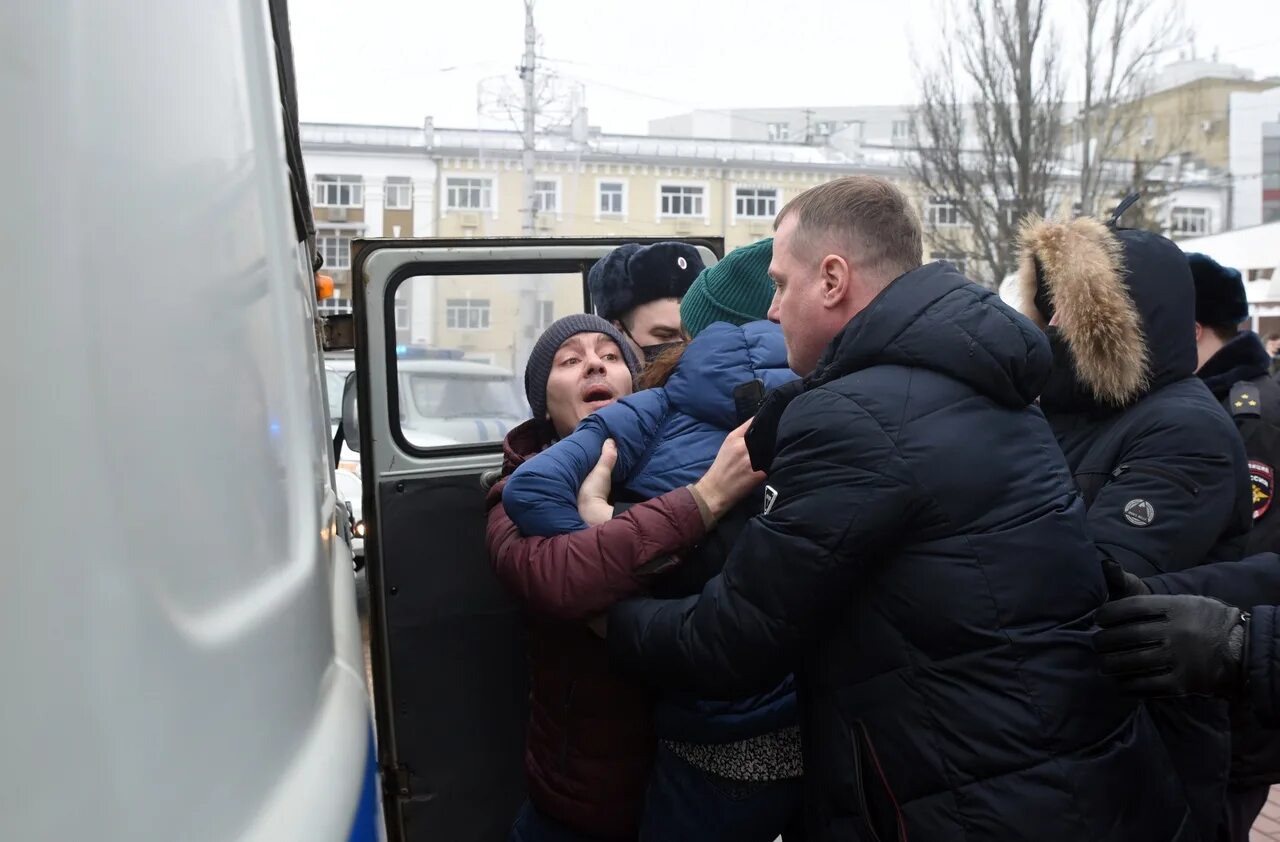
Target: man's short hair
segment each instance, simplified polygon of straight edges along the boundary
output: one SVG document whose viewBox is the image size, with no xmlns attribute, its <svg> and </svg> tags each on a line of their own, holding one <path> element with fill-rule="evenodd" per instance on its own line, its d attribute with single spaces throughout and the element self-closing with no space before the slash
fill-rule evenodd
<svg viewBox="0 0 1280 842">
<path fill-rule="evenodd" d="M 1272 332 L 1267 335 L 1266 340 L 1268 342 L 1280 340 L 1280 333 Z"/>
<path fill-rule="evenodd" d="M 1228 342 L 1239 334 L 1239 330 L 1237 324 L 1219 324 L 1215 325 L 1207 325 L 1206 329 L 1210 330 L 1218 339 L 1224 343 Z"/>
<path fill-rule="evenodd" d="M 918 216 L 904 193 L 885 178 L 858 175 L 843 177 L 807 190 L 786 204 L 775 219 L 775 229 L 789 214 L 798 217 L 794 249 L 818 261 L 822 256 L 821 252 L 830 245 L 842 246 L 851 264 L 877 277 L 885 284 L 922 264 L 923 240 Z"/>
</svg>

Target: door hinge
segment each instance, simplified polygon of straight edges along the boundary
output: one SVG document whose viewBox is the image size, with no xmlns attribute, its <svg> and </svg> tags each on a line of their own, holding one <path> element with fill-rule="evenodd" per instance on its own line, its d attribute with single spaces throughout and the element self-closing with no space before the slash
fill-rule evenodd
<svg viewBox="0 0 1280 842">
<path fill-rule="evenodd" d="M 411 774 L 407 767 L 400 765 L 394 766 L 383 766 L 382 775 L 384 792 L 389 796 L 395 798 L 407 798 L 411 795 L 410 782 Z"/>
</svg>

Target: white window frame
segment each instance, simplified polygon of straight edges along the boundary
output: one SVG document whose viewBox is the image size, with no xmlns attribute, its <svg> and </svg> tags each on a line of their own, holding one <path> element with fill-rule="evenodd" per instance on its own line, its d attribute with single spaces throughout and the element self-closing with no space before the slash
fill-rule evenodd
<svg viewBox="0 0 1280 842">
<path fill-rule="evenodd" d="M 767 125 L 768 137 L 769 141 L 786 142 L 790 141 L 790 122 L 769 122 Z"/>
<path fill-rule="evenodd" d="M 490 329 L 492 324 L 492 299 L 488 298 L 445 298 L 445 329 L 472 332 L 486 331 Z M 471 319 L 470 315 L 473 311 L 479 314 L 476 320 L 477 326 L 470 326 Z M 464 321 L 465 325 L 457 324 Z M 450 324 L 451 318 L 454 323 Z"/>
<path fill-rule="evenodd" d="M 311 203 L 319 208 L 364 208 L 364 176 L 341 173 L 316 173 L 311 179 Z M 347 201 L 343 202 L 339 196 L 330 194 L 340 193 L 343 187 L 347 188 Z"/>
<path fill-rule="evenodd" d="M 353 306 L 352 299 L 340 297 L 332 297 L 325 299 L 319 299 L 317 303 L 317 311 L 320 316 L 327 316 L 349 314 L 353 312 Z"/>
<path fill-rule="evenodd" d="M 549 210 L 538 208 L 535 203 L 535 214 L 548 213 L 554 214 L 557 220 L 561 220 L 563 216 L 563 194 L 560 176 L 544 175 L 535 176 L 535 200 L 540 201 L 542 193 L 549 191 L 541 190 L 538 185 L 548 185 L 552 186 L 551 192 L 554 198 L 554 207 Z"/>
<path fill-rule="evenodd" d="M 498 199 L 497 180 L 495 176 L 464 172 L 447 173 L 444 177 L 441 198 L 445 213 L 490 213 L 492 217 L 496 219 L 498 215 Z M 487 188 L 490 207 L 465 207 L 455 205 L 452 200 L 451 189 L 461 189 L 470 190 L 475 188 L 470 185 L 466 187 L 457 186 L 451 187 L 450 182 L 463 181 L 481 181 L 481 204 L 483 205 L 484 195 Z"/>
<path fill-rule="evenodd" d="M 896 119 L 892 121 L 891 130 L 891 138 L 894 140 L 902 140 L 909 139 L 911 134 L 910 123 L 910 119 L 900 120 Z"/>
<path fill-rule="evenodd" d="M 655 187 L 655 222 L 660 222 L 664 220 L 686 220 L 701 219 L 705 224 L 710 224 L 710 186 L 708 182 L 683 181 L 659 181 Z M 701 213 L 683 214 L 664 213 L 662 202 L 664 188 L 696 189 L 701 191 L 702 204 Z"/>
<path fill-rule="evenodd" d="M 395 331 L 406 331 L 411 329 L 412 322 L 410 306 L 408 303 L 396 302 L 394 308 Z"/>
<path fill-rule="evenodd" d="M 620 219 L 625 222 L 629 220 L 629 184 L 628 179 L 621 177 L 598 177 L 596 183 L 595 221 L 606 219 L 613 220 Z M 606 185 L 621 185 L 621 212 L 617 213 L 610 212 L 606 213 L 601 209 L 602 187 Z"/>
<path fill-rule="evenodd" d="M 944 197 L 936 196 L 929 196 L 926 202 L 924 217 L 926 226 L 933 228 L 949 228 L 964 227 L 964 222 L 960 217 L 958 204 Z M 954 221 L 939 221 L 939 217 L 945 214 Z"/>
<path fill-rule="evenodd" d="M 413 206 L 413 184 L 411 179 L 406 179 L 402 181 L 394 181 L 389 178 L 384 182 L 384 210 L 411 210 Z M 404 198 L 403 203 L 397 202 L 393 203 L 392 198 L 394 194 L 397 199 Z"/>
<path fill-rule="evenodd" d="M 1212 219 L 1212 208 L 1203 206 L 1174 206 L 1170 212 L 1170 232 L 1177 236 L 1203 236 L 1211 233 Z"/>
<path fill-rule="evenodd" d="M 335 270 L 349 270 L 351 266 L 351 242 L 360 232 L 354 229 L 327 227 L 323 225 L 316 225 L 316 249 L 325 258 L 322 271 Z M 345 262 L 340 261 L 342 249 L 340 245 L 335 247 L 335 260 L 331 262 L 325 246 L 325 241 L 332 239 L 340 241 L 344 239 L 345 234 L 346 246 Z"/>
<path fill-rule="evenodd" d="M 540 334 L 546 330 L 555 320 L 555 301 L 552 299 L 537 299 L 536 304 L 537 310 L 535 314 L 535 332 Z"/>
<path fill-rule="evenodd" d="M 767 220 L 773 220 L 776 216 L 781 198 L 781 190 L 777 187 L 766 185 L 735 184 L 733 192 L 733 222 L 736 223 L 739 219 L 752 221 Z M 759 196 L 760 192 L 772 192 L 773 212 L 768 214 L 754 215 L 739 213 L 740 201 L 745 200 L 756 204 L 769 200 Z M 753 195 L 743 196 L 744 191 Z"/>
</svg>

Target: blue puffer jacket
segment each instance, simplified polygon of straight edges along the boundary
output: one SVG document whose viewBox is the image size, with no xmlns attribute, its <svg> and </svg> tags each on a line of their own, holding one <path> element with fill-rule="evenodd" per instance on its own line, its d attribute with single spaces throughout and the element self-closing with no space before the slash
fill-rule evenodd
<svg viewBox="0 0 1280 842">
<path fill-rule="evenodd" d="M 739 385 L 758 379 L 767 391 L 796 378 L 786 364 L 786 352 L 780 327 L 766 320 L 739 326 L 716 322 L 692 340 L 665 386 L 636 393 L 590 415 L 575 432 L 512 473 L 503 493 L 504 509 L 525 536 L 548 536 L 585 528 L 577 509 L 577 490 L 599 459 L 604 441 L 612 437 L 619 451 L 612 482 L 617 500 L 647 500 L 696 481 L 709 468 L 728 432 L 741 424 L 734 392 Z M 797 722 L 793 682 L 791 676 L 769 693 L 733 701 L 707 701 L 682 693 L 667 693 L 659 703 L 654 717 L 658 737 L 688 742 L 725 743 L 767 733 Z M 691 581 L 679 568 L 655 581 L 654 588 L 665 597 L 698 593 L 704 580 L 717 573 L 724 557 L 718 557 L 706 574 Z M 731 532 L 760 508 L 759 498 L 751 498 L 725 520 L 717 531 Z M 703 549 L 732 546 L 731 536 L 720 542 L 707 541 Z"/>
</svg>

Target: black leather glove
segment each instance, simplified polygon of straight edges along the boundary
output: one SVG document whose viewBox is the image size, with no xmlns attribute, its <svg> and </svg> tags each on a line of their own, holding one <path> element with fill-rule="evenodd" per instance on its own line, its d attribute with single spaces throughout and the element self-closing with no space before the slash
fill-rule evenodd
<svg viewBox="0 0 1280 842">
<path fill-rule="evenodd" d="M 1126 597 L 1148 595 L 1152 593 L 1149 587 L 1139 578 L 1135 575 L 1126 571 L 1119 563 L 1111 559 L 1104 559 L 1102 563 L 1105 580 L 1108 588 L 1109 600 L 1118 600 Z"/>
<path fill-rule="evenodd" d="M 1095 615 L 1101 630 L 1095 633 L 1093 645 L 1102 658 L 1102 673 L 1116 678 L 1131 693 L 1155 697 L 1198 695 L 1236 696 L 1242 682 L 1247 614 L 1210 597 L 1180 595 L 1150 595 L 1130 597 L 1105 604 Z"/>
</svg>

